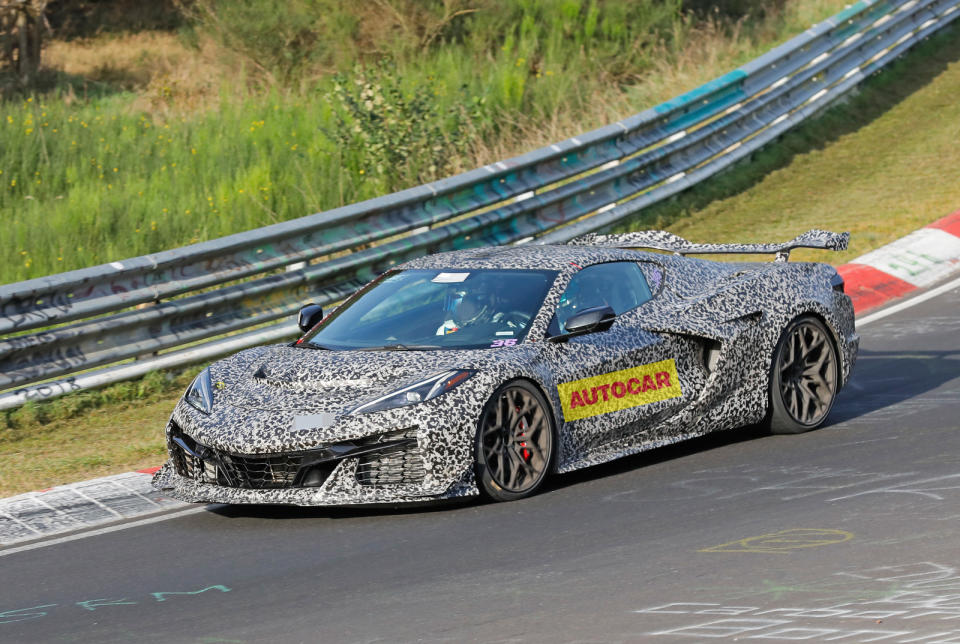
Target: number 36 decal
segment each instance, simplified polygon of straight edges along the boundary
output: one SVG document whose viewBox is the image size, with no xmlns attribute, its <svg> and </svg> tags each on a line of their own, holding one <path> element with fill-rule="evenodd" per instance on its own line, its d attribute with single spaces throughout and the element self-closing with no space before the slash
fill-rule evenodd
<svg viewBox="0 0 960 644">
<path fill-rule="evenodd" d="M 517 342 L 517 338 L 510 338 L 508 339 L 500 339 L 494 340 L 490 346 L 492 348 L 508 346 L 514 346 Z"/>
</svg>

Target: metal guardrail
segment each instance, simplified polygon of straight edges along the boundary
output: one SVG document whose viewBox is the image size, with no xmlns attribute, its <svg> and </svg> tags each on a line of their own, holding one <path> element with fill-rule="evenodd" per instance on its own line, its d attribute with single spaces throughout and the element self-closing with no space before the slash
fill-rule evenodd
<svg viewBox="0 0 960 644">
<path fill-rule="evenodd" d="M 283 324 L 221 340 L 209 339 L 286 317 L 307 300 L 328 305 L 393 265 L 419 255 L 459 248 L 529 242 L 558 243 L 607 226 L 721 171 L 787 131 L 959 15 L 960 0 L 861 1 L 746 65 L 677 98 L 613 124 L 512 159 L 418 187 L 303 218 L 176 249 L 0 287 L 0 333 L 12 334 L 0 341 L 0 391 L 0 409 L 141 375 L 153 369 L 189 363 L 297 333 L 295 325 Z M 186 349 L 107 369 L 90 370 L 131 358 L 189 345 Z M 38 385 L 32 384 L 80 372 L 88 373 Z"/>
</svg>

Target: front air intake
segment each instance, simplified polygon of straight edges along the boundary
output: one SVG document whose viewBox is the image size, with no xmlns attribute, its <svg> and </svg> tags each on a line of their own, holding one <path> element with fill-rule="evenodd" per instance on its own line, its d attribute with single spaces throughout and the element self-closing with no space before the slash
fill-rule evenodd
<svg viewBox="0 0 960 644">
<path fill-rule="evenodd" d="M 293 487 L 304 459 L 314 452 L 304 452 L 270 455 L 240 455 L 210 448 L 200 444 L 174 426 L 171 432 L 170 450 L 175 470 L 180 476 L 201 482 L 229 487 L 259 490 L 288 488 Z"/>
<path fill-rule="evenodd" d="M 365 486 L 403 485 L 417 485 L 423 482 L 425 475 L 424 461 L 416 439 L 416 427 L 378 436 L 363 442 L 364 446 L 407 440 L 407 442 L 359 457 L 356 472 L 357 482 Z"/>
</svg>

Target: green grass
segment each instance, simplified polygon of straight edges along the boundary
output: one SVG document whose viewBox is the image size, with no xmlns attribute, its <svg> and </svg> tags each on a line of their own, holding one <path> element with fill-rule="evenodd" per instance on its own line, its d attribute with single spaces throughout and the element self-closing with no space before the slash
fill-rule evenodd
<svg viewBox="0 0 960 644">
<path fill-rule="evenodd" d="M 599 126 L 685 91 L 746 61 L 841 8 L 840 0 L 786 3 L 783 11 L 740 23 L 698 21 L 680 12 L 677 4 L 620 0 L 601 3 L 572 1 L 480 4 L 486 9 L 443 24 L 432 41 L 400 39 L 380 52 L 392 61 L 384 68 L 358 57 L 337 61 L 341 74 L 310 79 L 302 68 L 294 80 L 280 68 L 231 77 L 226 74 L 212 83 L 220 92 L 195 111 L 184 109 L 176 84 L 154 79 L 144 92 L 118 91 L 104 81 L 85 99 L 78 98 L 77 78 L 48 92 L 0 102 L 0 222 L 5 232 L 0 251 L 0 283 L 13 282 L 172 248 L 322 211 L 465 170 Z M 69 47 L 59 55 L 69 60 Z"/>
<path fill-rule="evenodd" d="M 130 99 L 121 95 L 76 108 L 54 100 L 30 99 L 0 108 L 0 138 L 18 142 L 0 150 L 0 218 L 8 232 L 0 254 L 4 281 L 49 274 L 211 238 L 281 220 L 277 211 L 309 213 L 338 189 L 338 167 L 328 161 L 336 152 L 328 140 L 314 134 L 318 126 L 331 123 L 325 105 L 286 101 L 270 96 L 237 104 L 227 101 L 218 112 L 163 121 L 126 111 Z M 378 191 L 370 184 L 344 188 L 345 199 L 370 197 Z"/>
<path fill-rule="evenodd" d="M 57 420 L 30 427 L 28 431 L 13 433 L 0 431 L 0 498 L 20 493 L 105 475 L 157 466 L 165 460 L 163 429 L 180 392 L 137 403 L 114 404 L 90 410 L 82 416 L 68 420 Z"/>
<path fill-rule="evenodd" d="M 119 383 L 97 390 L 85 391 L 42 403 L 30 403 L 17 409 L 0 411 L 0 498 L 19 493 L 107 474 L 155 466 L 163 463 L 165 450 L 163 428 L 178 398 L 203 365 L 196 365 L 179 372 L 153 372 L 138 380 Z"/>
<path fill-rule="evenodd" d="M 954 24 L 869 81 L 860 93 L 783 137 L 778 143 L 763 150 L 746 163 L 617 227 L 621 231 L 661 227 L 693 241 L 742 242 L 786 240 L 812 227 L 851 232 L 850 249 L 841 253 L 801 250 L 792 254 L 793 259 L 841 264 L 960 209 L 960 101 L 960 26 Z"/>
</svg>

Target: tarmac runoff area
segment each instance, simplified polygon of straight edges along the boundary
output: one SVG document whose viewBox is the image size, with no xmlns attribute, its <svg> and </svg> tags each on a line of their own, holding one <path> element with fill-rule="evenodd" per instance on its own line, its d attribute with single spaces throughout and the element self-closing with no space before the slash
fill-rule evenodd
<svg viewBox="0 0 960 644">
<path fill-rule="evenodd" d="M 16 551 L 55 535 L 66 538 L 92 530 L 109 530 L 112 525 L 185 511 L 193 506 L 163 496 L 151 488 L 150 483 L 155 468 L 104 477 L 0 499 L 0 548 L 18 544 Z M 865 313 L 913 292 L 929 288 L 960 273 L 960 210 L 883 247 L 870 252 L 838 268 L 858 315 L 858 327 L 958 286 L 955 280 L 898 304 L 864 317 Z"/>
</svg>

